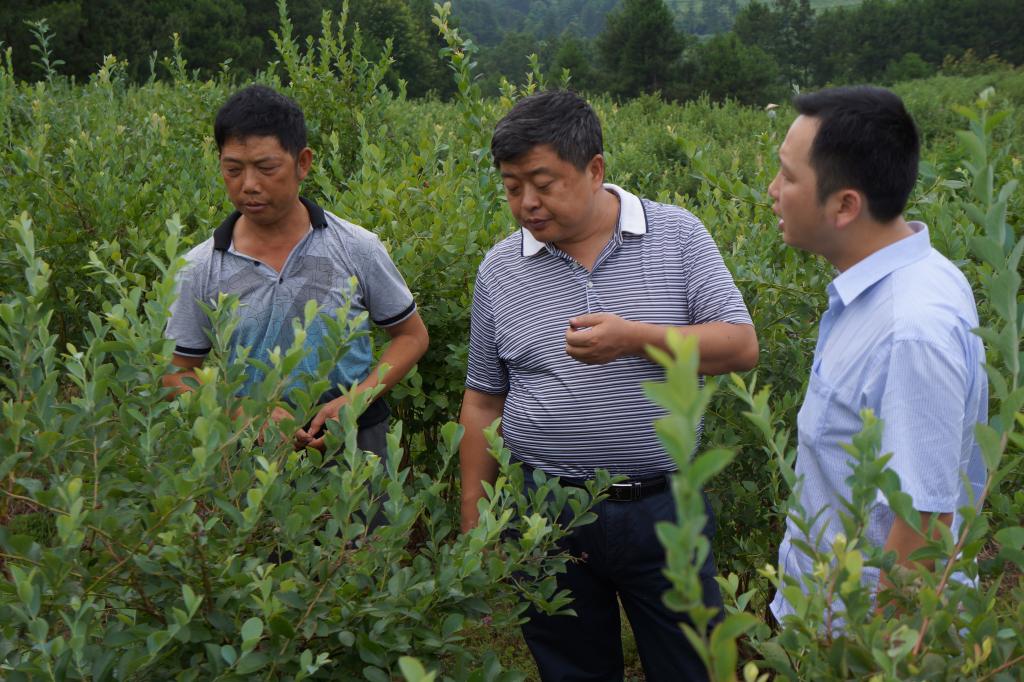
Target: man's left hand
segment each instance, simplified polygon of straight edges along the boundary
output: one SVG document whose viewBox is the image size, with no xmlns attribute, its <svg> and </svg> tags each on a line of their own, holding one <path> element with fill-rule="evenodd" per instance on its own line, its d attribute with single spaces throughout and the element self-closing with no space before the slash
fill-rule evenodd
<svg viewBox="0 0 1024 682">
<path fill-rule="evenodd" d="M 634 346 L 635 335 L 633 331 L 634 323 L 611 313 L 594 313 L 577 316 L 569 320 L 569 328 L 565 334 L 567 354 L 579 361 L 588 364 L 604 364 L 636 352 Z"/>
</svg>

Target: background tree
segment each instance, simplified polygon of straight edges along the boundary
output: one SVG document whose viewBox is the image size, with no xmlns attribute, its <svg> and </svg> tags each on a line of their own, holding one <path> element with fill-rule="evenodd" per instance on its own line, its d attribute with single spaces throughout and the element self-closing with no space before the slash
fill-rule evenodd
<svg viewBox="0 0 1024 682">
<path fill-rule="evenodd" d="M 713 37 L 693 50 L 691 84 L 694 94 L 707 93 L 711 99 L 721 101 L 729 97 L 743 103 L 763 106 L 768 103 L 783 98 L 785 93 L 778 85 L 779 70 L 774 58 L 759 47 L 746 45 L 732 32 Z"/>
<path fill-rule="evenodd" d="M 776 0 L 770 5 L 754 0 L 737 14 L 733 27 L 734 31 L 743 43 L 760 48 L 774 57 L 779 67 L 781 76 L 786 84 L 806 86 L 810 84 L 814 53 L 812 40 L 814 36 L 815 16 L 809 0 Z"/>
<path fill-rule="evenodd" d="M 575 91 L 591 91 L 600 88 L 600 76 L 598 71 L 595 67 L 595 52 L 592 42 L 571 34 L 565 34 L 559 41 L 552 62 L 550 70 L 551 75 L 558 77 L 564 69 L 568 69 L 572 76 L 571 86 Z"/>
<path fill-rule="evenodd" d="M 601 63 L 605 70 L 609 92 L 621 96 L 630 97 L 659 90 L 668 91 L 677 79 L 680 57 L 686 44 L 685 36 L 676 29 L 673 16 L 663 0 L 624 0 L 621 7 L 607 16 L 606 29 L 597 37 L 596 44 Z"/>
</svg>

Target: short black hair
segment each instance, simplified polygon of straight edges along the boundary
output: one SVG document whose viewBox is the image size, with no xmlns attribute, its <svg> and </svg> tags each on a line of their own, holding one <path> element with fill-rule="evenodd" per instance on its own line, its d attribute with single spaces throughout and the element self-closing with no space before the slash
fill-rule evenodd
<svg viewBox="0 0 1024 682">
<path fill-rule="evenodd" d="M 586 101 L 571 91 L 563 90 L 550 90 L 534 94 L 519 100 L 507 114 L 497 123 L 491 142 L 491 150 L 495 166 L 500 168 L 502 162 L 513 161 L 540 145 L 551 145 L 559 158 L 572 164 L 582 171 L 594 157 L 603 152 L 603 140 L 600 122 L 595 112 Z"/>
<path fill-rule="evenodd" d="M 920 149 L 920 139 L 918 129 L 900 98 L 886 89 L 872 86 L 856 86 L 827 89 L 795 97 L 793 103 L 799 114 L 819 119 L 820 125 L 811 147 L 810 162 L 817 175 L 817 195 L 820 203 L 836 191 L 849 186 L 865 194 L 869 212 L 874 219 L 884 222 L 898 217 L 903 211 L 917 178 Z"/>
<path fill-rule="evenodd" d="M 226 142 L 232 139 L 243 140 L 251 136 L 274 136 L 286 151 L 296 158 L 307 145 L 307 133 L 303 111 L 294 100 L 264 85 L 251 85 L 232 95 L 218 111 L 214 124 L 214 135 L 218 150 L 222 151 Z"/>
</svg>

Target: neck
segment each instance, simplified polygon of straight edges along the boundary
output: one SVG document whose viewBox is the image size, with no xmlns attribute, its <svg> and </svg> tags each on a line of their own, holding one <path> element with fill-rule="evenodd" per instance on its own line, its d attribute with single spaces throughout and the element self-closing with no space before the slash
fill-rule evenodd
<svg viewBox="0 0 1024 682">
<path fill-rule="evenodd" d="M 556 246 L 589 270 L 592 270 L 600 253 L 611 237 L 618 222 L 620 203 L 619 197 L 614 193 L 602 188 L 596 198 L 595 205 L 591 220 L 593 228 L 573 241 L 555 242 Z"/>
<path fill-rule="evenodd" d="M 877 252 L 915 233 L 901 215 L 888 222 L 880 222 L 869 220 L 858 226 L 851 226 L 847 230 L 845 242 L 841 251 L 828 259 L 841 273 Z"/>
</svg>

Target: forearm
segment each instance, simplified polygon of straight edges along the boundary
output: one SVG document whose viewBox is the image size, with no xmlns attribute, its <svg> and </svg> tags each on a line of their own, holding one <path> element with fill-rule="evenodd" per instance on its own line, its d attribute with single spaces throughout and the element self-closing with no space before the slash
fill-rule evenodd
<svg viewBox="0 0 1024 682">
<path fill-rule="evenodd" d="M 198 383 L 198 377 L 195 370 L 203 364 L 203 358 L 173 354 L 170 369 L 162 378 L 162 384 L 164 388 L 170 389 L 164 398 L 169 401 L 186 392 L 195 390 L 184 382 L 186 378 Z"/>
<path fill-rule="evenodd" d="M 463 532 L 477 525 L 477 504 L 484 496 L 484 482 L 494 483 L 498 475 L 499 467 L 497 460 L 489 453 L 489 447 L 483 431 L 502 415 L 504 396 L 491 396 L 467 390 L 463 403 L 460 421 L 465 430 L 460 446 L 461 512 Z"/>
<path fill-rule="evenodd" d="M 667 334 L 670 329 L 674 329 L 685 335 L 697 336 L 700 357 L 699 372 L 704 375 L 716 375 L 736 371 L 744 371 L 754 368 L 758 359 L 758 349 L 756 333 L 751 325 L 722 322 L 711 322 L 697 325 L 675 326 L 634 322 L 635 330 L 633 335 L 635 340 L 634 354 L 645 355 L 648 345 L 667 351 Z"/>
<path fill-rule="evenodd" d="M 426 346 L 415 339 L 400 337 L 392 340 L 382 353 L 376 366 L 363 381 L 359 383 L 354 391 L 358 394 L 382 384 L 384 388 L 378 396 L 383 394 L 406 376 L 426 350 Z M 383 374 L 379 371 L 385 367 Z"/>
<path fill-rule="evenodd" d="M 429 343 L 428 332 L 418 313 L 414 313 L 407 320 L 386 329 L 390 337 L 390 341 L 382 353 L 377 365 L 356 388 L 357 394 L 380 385 L 384 385 L 384 390 L 377 394 L 380 396 L 404 378 L 427 350 Z M 384 367 L 384 373 L 379 371 Z"/>
<path fill-rule="evenodd" d="M 929 569 L 933 568 L 934 562 L 930 560 L 924 560 L 920 562 L 912 562 L 909 557 L 916 551 L 926 545 L 928 541 L 926 536 L 932 517 L 937 516 L 938 522 L 950 527 L 952 521 L 953 513 L 940 513 L 920 512 L 921 522 L 921 529 L 916 529 L 898 517 L 894 521 L 886 540 L 884 547 L 885 552 L 894 551 L 897 555 L 896 565 L 911 569 L 917 563 Z M 891 582 L 887 573 L 882 573 L 881 580 L 884 587 L 891 587 Z M 936 539 L 940 537 L 937 526 L 931 533 L 931 537 Z"/>
</svg>

